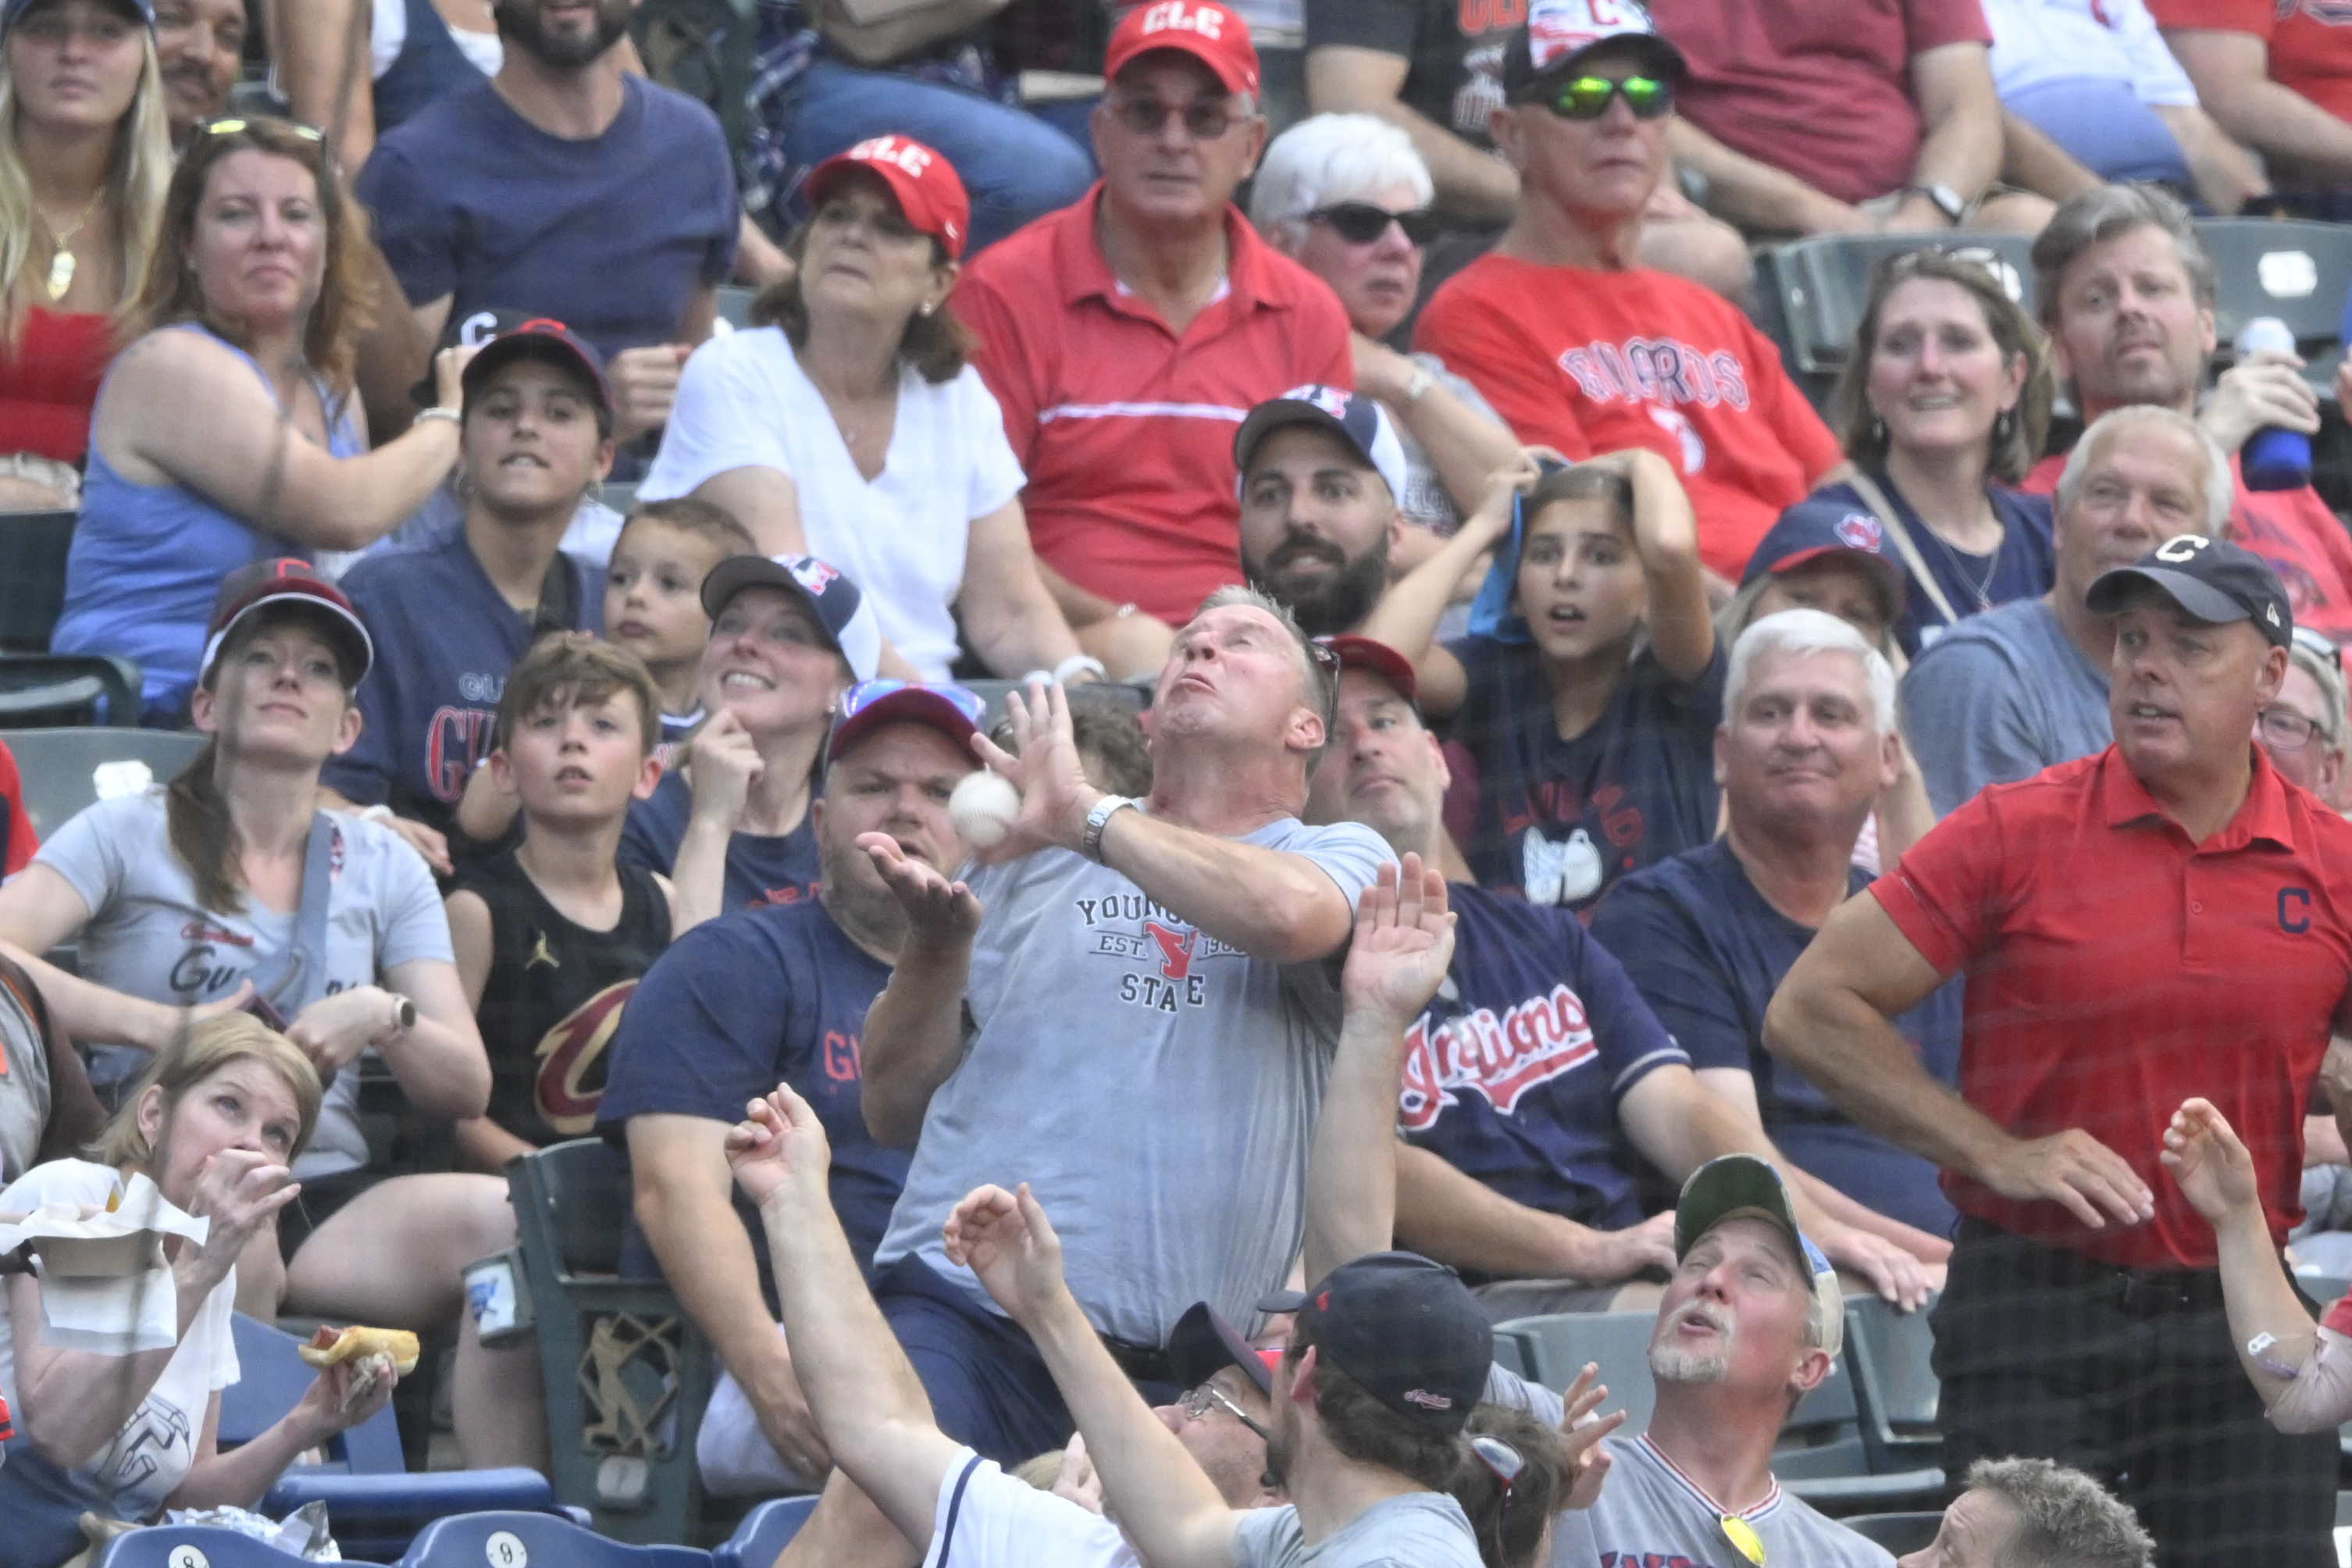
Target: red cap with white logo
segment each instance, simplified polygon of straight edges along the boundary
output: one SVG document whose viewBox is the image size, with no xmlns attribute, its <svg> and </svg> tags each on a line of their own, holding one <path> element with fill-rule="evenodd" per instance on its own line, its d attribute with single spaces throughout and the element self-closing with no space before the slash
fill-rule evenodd
<svg viewBox="0 0 2352 1568">
<path fill-rule="evenodd" d="M 1107 47 L 1104 72 L 1107 79 L 1115 79 L 1131 60 L 1147 52 L 1170 48 L 1186 53 L 1205 64 L 1229 93 L 1256 94 L 1259 89 L 1259 62 L 1245 23 L 1233 9 L 1211 0 L 1154 0 L 1130 7 L 1118 25 Z"/>
<path fill-rule="evenodd" d="M 819 163 L 807 178 L 803 191 L 812 208 L 823 203 L 844 176 L 856 170 L 878 175 L 889 187 L 908 224 L 919 232 L 940 239 L 951 260 L 961 258 L 969 231 L 970 205 L 967 192 L 951 163 L 937 151 L 907 136 L 892 134 L 868 139 Z"/>
</svg>

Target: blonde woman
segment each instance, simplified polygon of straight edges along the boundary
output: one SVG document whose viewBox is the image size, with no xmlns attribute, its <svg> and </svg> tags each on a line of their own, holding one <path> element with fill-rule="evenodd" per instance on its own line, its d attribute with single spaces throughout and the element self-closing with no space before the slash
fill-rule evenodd
<svg viewBox="0 0 2352 1568">
<path fill-rule="evenodd" d="M 166 111 L 148 0 L 6 0 L 0 4 L 0 511 L 78 505 L 92 407 L 124 317 L 134 302 L 151 263 L 172 168 Z"/>
</svg>

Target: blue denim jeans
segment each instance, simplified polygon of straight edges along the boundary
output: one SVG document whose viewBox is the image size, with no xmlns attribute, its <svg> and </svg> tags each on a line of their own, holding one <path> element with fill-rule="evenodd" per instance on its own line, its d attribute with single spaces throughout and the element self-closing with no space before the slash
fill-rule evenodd
<svg viewBox="0 0 2352 1568">
<path fill-rule="evenodd" d="M 808 167 L 869 137 L 891 133 L 907 134 L 943 153 L 956 169 L 971 200 L 970 254 L 1048 211 L 1067 205 L 1084 194 L 1095 177 L 1091 154 L 1062 132 L 1027 112 L 956 88 L 819 58 L 799 84 L 796 113 L 783 138 L 792 162 Z"/>
</svg>

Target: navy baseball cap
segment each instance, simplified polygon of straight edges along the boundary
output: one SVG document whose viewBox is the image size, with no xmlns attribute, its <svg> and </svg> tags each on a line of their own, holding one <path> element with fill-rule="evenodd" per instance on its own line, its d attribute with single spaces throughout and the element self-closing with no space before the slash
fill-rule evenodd
<svg viewBox="0 0 2352 1568">
<path fill-rule="evenodd" d="M 1686 64 L 1678 48 L 1656 32 L 1646 7 L 1636 0 L 1531 0 L 1526 23 L 1507 41 L 1502 68 L 1502 84 L 1507 100 L 1517 99 L 1524 89 L 1575 66 L 1601 46 L 1623 43 L 1637 53 L 1645 67 L 1672 80 L 1686 74 Z"/>
<path fill-rule="evenodd" d="M 885 678 L 862 681 L 844 695 L 826 747 L 824 763 L 828 766 L 871 730 L 890 722 L 909 721 L 926 724 L 947 736 L 970 763 L 971 740 L 986 710 L 984 700 L 965 687 L 950 684 L 928 685 Z"/>
<path fill-rule="evenodd" d="M 615 401 L 598 353 L 559 320 L 520 310 L 501 308 L 482 310 L 454 317 L 445 326 L 436 350 L 469 346 L 479 350 L 462 373 L 461 384 L 468 404 L 499 369 L 519 358 L 538 358 L 574 374 L 592 390 L 600 405 L 604 427 L 609 430 L 615 415 Z M 438 398 L 437 382 L 429 363 L 425 374 L 411 387 L 411 399 L 421 406 L 431 406 Z"/>
<path fill-rule="evenodd" d="M 1904 608 L 1906 574 L 1877 517 L 1868 511 L 1850 510 L 1839 514 L 1820 506 L 1801 505 L 1784 512 L 1758 543 L 1742 574 L 1743 587 L 1768 574 L 1780 574 L 1822 558 L 1842 556 L 1860 562 L 1881 584 L 1890 622 L 1899 617 Z"/>
<path fill-rule="evenodd" d="M 2185 532 L 2164 542 L 2131 566 L 2108 571 L 2095 581 L 2086 595 L 2086 605 L 2096 614 L 2118 611 L 2135 589 L 2145 584 L 2161 591 L 2193 618 L 2214 625 L 2246 620 L 2274 647 L 2289 647 L 2294 632 L 2291 605 L 2276 574 L 2264 561 L 2239 545 Z"/>
<path fill-rule="evenodd" d="M 1300 425 L 1328 432 L 1345 444 L 1384 480 L 1393 499 L 1402 502 L 1406 488 L 1407 464 L 1402 446 L 1386 413 L 1374 398 L 1317 384 L 1299 386 L 1253 407 L 1236 434 L 1234 446 L 1237 494 L 1257 449 L 1274 431 Z"/>
<path fill-rule="evenodd" d="M 874 611 L 854 582 L 834 567 L 812 556 L 736 555 L 721 560 L 705 575 L 700 591 L 701 605 L 714 624 L 732 596 L 748 586 L 776 587 L 798 598 L 808 608 L 858 681 L 871 681 L 877 675 L 882 637 Z"/>
<path fill-rule="evenodd" d="M 1206 1383 L 1217 1372 L 1230 1364 L 1244 1372 L 1262 1393 L 1272 1396 L 1273 1369 L 1282 1352 L 1255 1348 L 1203 1300 L 1188 1309 L 1175 1324 L 1168 1341 L 1167 1354 L 1176 1383 L 1187 1392 Z"/>
<path fill-rule="evenodd" d="M 1788 1190 L 1772 1164 L 1751 1154 L 1735 1153 L 1711 1159 L 1694 1172 L 1685 1184 L 1675 1208 L 1675 1253 L 1678 1263 L 1703 1236 L 1726 1220 L 1737 1217 L 1761 1218 L 1789 1236 L 1810 1276 L 1809 1286 L 1820 1306 L 1823 1351 L 1835 1359 L 1843 1342 L 1843 1297 L 1832 1265 L 1800 1227 Z"/>
<path fill-rule="evenodd" d="M 152 0 L 111 0 L 116 8 L 136 18 L 152 30 L 155 25 Z M 5 0 L 0 5 L 0 33 L 5 33 L 40 0 Z"/>
<path fill-rule="evenodd" d="M 1415 1425 L 1444 1431 L 1461 1431 L 1485 1391 L 1493 1357 L 1493 1331 L 1489 1320 L 1454 1270 L 1414 1253 L 1393 1251 L 1361 1257 L 1334 1269 L 1296 1300 L 1298 1327 L 1312 1335 L 1324 1359 L 1360 1384 L 1387 1407 Z M 1270 1298 L 1264 1310 L 1284 1310 Z"/>
<path fill-rule="evenodd" d="M 319 575 L 311 563 L 299 558 L 285 557 L 257 561 L 226 576 L 218 592 L 200 658 L 199 679 L 209 673 L 236 624 L 271 605 L 292 604 L 314 612 L 312 618 L 342 654 L 355 686 L 373 664 L 373 643 L 368 630 L 349 598 L 338 587 Z"/>
</svg>

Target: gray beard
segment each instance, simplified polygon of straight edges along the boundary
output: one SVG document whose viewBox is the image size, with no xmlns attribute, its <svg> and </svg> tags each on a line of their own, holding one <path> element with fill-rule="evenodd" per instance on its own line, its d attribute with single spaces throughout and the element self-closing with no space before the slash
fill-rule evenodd
<svg viewBox="0 0 2352 1568">
<path fill-rule="evenodd" d="M 1728 1370 L 1728 1352 L 1707 1352 L 1669 1345 L 1652 1347 L 1648 1357 L 1651 1373 L 1655 1382 L 1688 1384 L 1717 1384 L 1727 1381 Z"/>
</svg>

